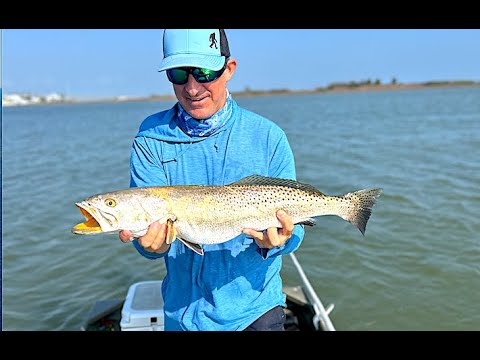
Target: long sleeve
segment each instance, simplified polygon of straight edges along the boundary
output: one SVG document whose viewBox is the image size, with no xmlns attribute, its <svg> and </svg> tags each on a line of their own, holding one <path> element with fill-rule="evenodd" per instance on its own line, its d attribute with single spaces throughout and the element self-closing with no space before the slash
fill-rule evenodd
<svg viewBox="0 0 480 360">
<path fill-rule="evenodd" d="M 132 146 L 130 160 L 130 187 L 153 186 L 160 186 L 167 185 L 167 178 L 160 159 L 156 155 L 156 150 L 153 149 L 153 146 L 148 146 L 153 142 L 159 140 L 137 136 L 134 140 Z"/>
<path fill-rule="evenodd" d="M 161 186 L 167 184 L 165 173 L 161 165 L 160 159 L 155 158 L 154 153 L 147 143 L 146 138 L 142 137 L 136 137 L 134 140 L 131 151 L 130 164 L 130 187 L 153 186 Z M 134 246 L 140 254 L 148 259 L 154 260 L 165 256 L 166 252 L 161 254 L 146 251 L 135 238 L 132 242 Z M 154 141 L 151 138 L 150 141 Z"/>
<path fill-rule="evenodd" d="M 275 148 L 269 167 L 269 176 L 295 180 L 296 176 L 294 157 L 286 135 L 284 134 Z M 286 241 L 281 247 L 276 247 L 269 249 L 258 248 L 258 251 L 264 259 L 274 256 L 291 253 L 299 247 L 304 237 L 304 229 L 303 225 L 295 225 L 291 238 Z"/>
</svg>

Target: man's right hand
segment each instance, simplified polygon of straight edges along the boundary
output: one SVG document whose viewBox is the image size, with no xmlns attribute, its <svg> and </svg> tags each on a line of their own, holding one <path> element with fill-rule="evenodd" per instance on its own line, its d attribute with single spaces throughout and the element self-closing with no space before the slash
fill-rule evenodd
<svg viewBox="0 0 480 360">
<path fill-rule="evenodd" d="M 158 253 L 163 253 L 167 251 L 170 245 L 166 243 L 167 224 L 162 224 L 157 221 L 150 225 L 148 229 L 146 234 L 142 236 L 137 239 L 138 242 L 146 251 Z M 121 241 L 125 243 L 133 240 L 132 233 L 128 230 L 123 230 L 119 232 L 119 237 Z"/>
</svg>

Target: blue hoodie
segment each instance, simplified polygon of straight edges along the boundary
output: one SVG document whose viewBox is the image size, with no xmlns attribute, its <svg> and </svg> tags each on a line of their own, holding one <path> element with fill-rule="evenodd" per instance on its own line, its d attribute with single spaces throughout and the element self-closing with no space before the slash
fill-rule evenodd
<svg viewBox="0 0 480 360">
<path fill-rule="evenodd" d="M 303 241 L 304 230 L 302 225 L 296 225 L 292 237 L 282 246 L 268 250 L 259 248 L 252 238 L 242 234 L 224 243 L 203 246 L 204 256 L 198 255 L 179 241 L 174 241 L 167 252 L 163 254 L 152 253 L 145 250 L 134 239 L 133 244 L 142 255 L 149 259 L 165 258 L 166 274 L 162 287 L 165 316 L 165 330 L 243 330 L 264 313 L 278 305 L 286 306 L 280 274 L 282 263 L 282 255 L 295 251 Z M 149 186 L 202 184 L 207 185 L 226 185 L 252 174 L 291 179 L 296 179 L 294 157 L 285 134 L 277 125 L 265 118 L 240 107 L 230 98 L 233 113 L 223 126 L 207 137 L 188 136 L 179 126 L 181 120 L 177 116 L 177 104 L 170 109 L 149 116 L 142 123 L 133 143 L 131 153 L 131 187 Z"/>
</svg>

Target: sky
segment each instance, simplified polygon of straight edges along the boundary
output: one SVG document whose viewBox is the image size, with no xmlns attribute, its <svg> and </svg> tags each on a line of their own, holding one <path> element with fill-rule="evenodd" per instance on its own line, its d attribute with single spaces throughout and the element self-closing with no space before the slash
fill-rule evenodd
<svg viewBox="0 0 480 360">
<path fill-rule="evenodd" d="M 297 90 L 319 88 L 337 82 L 377 80 L 388 84 L 394 78 L 400 83 L 415 83 L 428 81 L 461 80 L 480 81 L 480 29 L 264 29 L 226 29 L 231 54 L 237 61 L 237 70 L 228 85 L 229 91 L 286 89 Z M 128 96 L 173 95 L 172 85 L 168 81 L 164 72 L 157 72 L 162 56 L 162 29 L 2 29 L 1 54 L 2 73 L 0 78 L 3 94 L 26 93 L 41 95 L 60 93 L 70 98 L 86 99 Z"/>
</svg>

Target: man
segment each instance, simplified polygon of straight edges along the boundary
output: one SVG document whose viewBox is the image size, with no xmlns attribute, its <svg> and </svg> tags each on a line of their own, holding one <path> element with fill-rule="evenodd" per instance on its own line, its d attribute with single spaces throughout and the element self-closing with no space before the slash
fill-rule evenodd
<svg viewBox="0 0 480 360">
<path fill-rule="evenodd" d="M 168 29 L 164 31 L 163 44 L 164 57 L 159 71 L 165 71 L 178 101 L 171 109 L 151 115 L 144 120 L 133 142 L 131 154 L 131 187 L 169 185 L 225 185 L 254 174 L 282 178 L 295 179 L 295 167 L 293 155 L 285 134 L 277 125 L 263 117 L 238 106 L 226 88 L 234 73 L 238 62 L 231 57 L 224 29 Z M 148 259 L 164 258 L 167 272 L 162 285 L 165 314 L 165 330 L 283 330 L 285 301 L 280 274 L 283 255 L 296 250 L 303 239 L 304 231 L 302 225 L 294 225 L 289 215 L 280 209 L 276 214 L 282 227 L 263 230 L 244 229 L 242 234 L 222 244 L 203 245 L 204 255 L 199 255 L 179 241 L 166 244 L 166 225 L 156 222 L 150 225 L 148 233 L 132 242 L 137 250 Z M 131 233 L 126 229 L 118 234 L 123 242 L 132 240 Z M 210 46 L 212 37 L 218 40 L 218 49 Z"/>
</svg>

